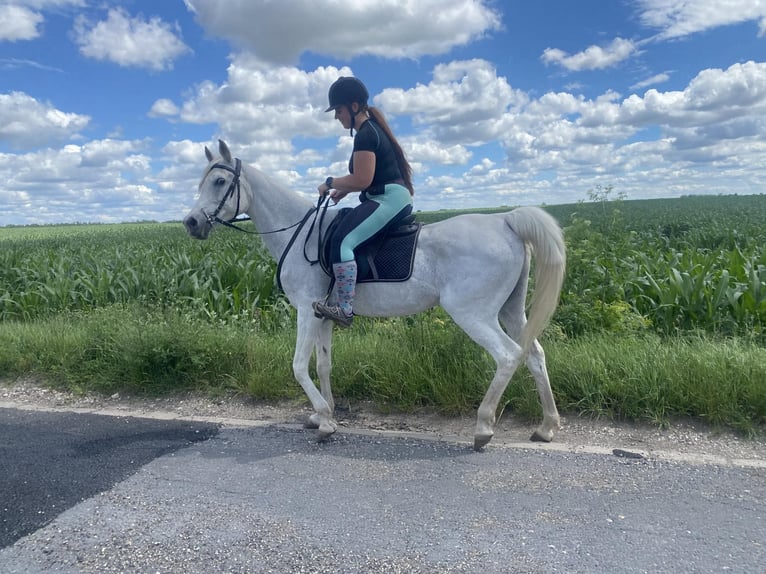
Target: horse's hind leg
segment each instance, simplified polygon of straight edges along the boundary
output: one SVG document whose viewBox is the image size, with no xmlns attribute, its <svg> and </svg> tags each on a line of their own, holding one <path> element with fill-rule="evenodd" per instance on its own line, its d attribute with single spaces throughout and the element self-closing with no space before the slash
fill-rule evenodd
<svg viewBox="0 0 766 574">
<path fill-rule="evenodd" d="M 309 373 L 309 361 L 316 344 L 320 337 L 319 333 L 323 322 L 315 318 L 311 309 L 300 308 L 298 312 L 298 332 L 295 351 L 293 359 L 293 370 L 295 378 L 301 385 L 308 397 L 315 412 L 312 416 L 312 426 L 316 425 L 318 439 L 322 440 L 337 431 L 337 424 L 333 419 L 333 410 L 332 405 L 317 388 Z M 318 369 L 321 373 L 320 378 L 326 376 L 326 388 L 329 392 L 329 363 L 325 362 L 319 367 L 320 360 L 318 358 Z"/>
<path fill-rule="evenodd" d="M 526 364 L 535 380 L 543 411 L 543 421 L 533 433 L 530 440 L 535 441 L 550 442 L 560 427 L 560 417 L 553 396 L 545 361 L 545 355 L 542 347 L 536 339 L 532 345 L 526 360 Z"/>
<path fill-rule="evenodd" d="M 330 408 L 332 414 L 334 411 L 334 399 L 332 394 L 330 377 L 332 365 L 332 345 L 333 325 L 332 321 L 322 321 L 317 332 L 317 337 L 315 346 L 316 368 L 320 384 L 321 393 Z M 320 423 L 320 415 L 315 412 L 309 418 L 305 426 L 307 428 L 319 429 Z"/>
<path fill-rule="evenodd" d="M 481 450 L 493 437 L 497 410 L 499 402 L 519 362 L 522 348 L 512 340 L 503 330 L 498 322 L 497 317 L 486 314 L 482 318 L 478 314 L 479 307 L 473 306 L 469 309 L 463 307 L 453 308 L 443 300 L 442 304 L 458 325 L 478 344 L 488 351 L 496 363 L 496 372 L 478 410 L 477 419 L 477 424 L 474 437 L 474 450 Z"/>
<path fill-rule="evenodd" d="M 530 440 L 535 441 L 549 442 L 553 439 L 555 432 L 560 428 L 560 418 L 553 395 L 546 366 L 544 350 L 536 339 L 530 349 L 526 360 L 526 364 L 535 381 L 543 412 L 543 420 L 541 424 L 533 433 Z M 514 339 L 518 340 L 525 321 L 522 307 L 511 297 L 502 310 L 500 316 L 500 320 L 507 333 Z"/>
</svg>

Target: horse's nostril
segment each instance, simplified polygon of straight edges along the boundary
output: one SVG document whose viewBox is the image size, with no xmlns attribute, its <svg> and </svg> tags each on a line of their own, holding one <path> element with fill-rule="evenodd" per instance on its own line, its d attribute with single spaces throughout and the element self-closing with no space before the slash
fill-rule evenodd
<svg viewBox="0 0 766 574">
<path fill-rule="evenodd" d="M 187 228 L 192 229 L 197 227 L 197 223 L 196 219 L 192 216 L 187 216 L 184 220 L 184 224 Z"/>
</svg>

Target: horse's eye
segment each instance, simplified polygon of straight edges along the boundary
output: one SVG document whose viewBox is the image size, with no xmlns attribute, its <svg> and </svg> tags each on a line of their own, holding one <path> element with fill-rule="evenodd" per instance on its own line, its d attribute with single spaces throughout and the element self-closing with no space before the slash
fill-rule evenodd
<svg viewBox="0 0 766 574">
<path fill-rule="evenodd" d="M 219 186 L 223 186 L 226 182 L 225 178 L 221 177 L 220 177 L 216 179 L 215 184 L 215 185 Z"/>
</svg>

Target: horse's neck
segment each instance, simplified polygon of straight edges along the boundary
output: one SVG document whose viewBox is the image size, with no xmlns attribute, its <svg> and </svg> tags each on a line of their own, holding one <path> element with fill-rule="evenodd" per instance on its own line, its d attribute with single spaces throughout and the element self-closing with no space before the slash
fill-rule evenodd
<svg viewBox="0 0 766 574">
<path fill-rule="evenodd" d="M 307 212 L 313 205 L 310 201 L 293 191 L 279 185 L 258 170 L 248 166 L 244 166 L 244 173 L 250 189 L 251 198 L 249 203 L 248 214 L 259 232 L 267 234 L 262 235 L 262 240 L 272 256 L 278 259 L 292 237 L 294 230 L 272 233 L 268 232 L 291 226 L 303 219 Z"/>
</svg>

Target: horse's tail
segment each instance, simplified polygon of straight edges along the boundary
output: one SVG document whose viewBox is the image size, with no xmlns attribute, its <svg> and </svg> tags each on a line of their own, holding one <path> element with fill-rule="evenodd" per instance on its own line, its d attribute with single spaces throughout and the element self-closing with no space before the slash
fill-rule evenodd
<svg viewBox="0 0 766 574">
<path fill-rule="evenodd" d="M 548 213 L 538 207 L 520 207 L 506 214 L 505 219 L 510 228 L 527 244 L 532 246 L 535 257 L 535 286 L 528 312 L 527 322 L 522 332 L 520 342 L 525 356 L 535 339 L 539 337 L 554 313 L 557 306 L 563 281 L 566 261 L 566 250 L 562 231 L 556 220 Z"/>
</svg>

